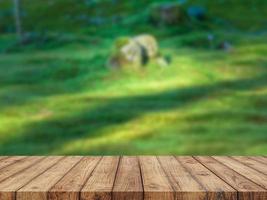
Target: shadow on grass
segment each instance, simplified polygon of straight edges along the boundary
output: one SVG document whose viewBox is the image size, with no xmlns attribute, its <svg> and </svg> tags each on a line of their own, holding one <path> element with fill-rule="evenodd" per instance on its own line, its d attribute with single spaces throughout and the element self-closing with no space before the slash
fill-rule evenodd
<svg viewBox="0 0 267 200">
<path fill-rule="evenodd" d="M 102 129 L 123 124 L 135 119 L 144 114 L 152 112 L 168 111 L 174 109 L 178 109 L 197 102 L 206 98 L 214 98 L 229 94 L 238 91 L 244 91 L 253 89 L 267 85 L 266 73 L 262 75 L 254 78 L 220 82 L 216 84 L 175 89 L 156 94 L 131 97 L 111 98 L 107 98 L 102 105 L 93 109 L 84 110 L 78 113 L 73 113 L 73 115 L 62 118 L 52 119 L 31 124 L 26 127 L 23 132 L 15 134 L 16 136 L 8 138 L 8 140 L 0 142 L 0 154 L 30 154 L 48 154 L 60 148 L 65 144 L 71 142 L 76 139 L 85 139 L 99 137 L 99 133 Z M 96 99 L 91 99 L 89 98 L 85 101 L 99 101 Z"/>
<path fill-rule="evenodd" d="M 82 92 L 84 89 L 88 90 L 88 86 L 93 81 L 95 85 L 97 80 L 101 81 L 101 78 L 109 71 L 104 67 L 105 55 L 96 55 L 89 59 L 77 59 L 64 57 L 62 58 L 56 56 L 52 57 L 48 56 L 48 57 L 29 58 L 22 62 L 20 67 L 16 66 L 4 67 L 0 68 L 0 109 L 6 109 L 13 106 L 18 106 L 37 101 L 37 100 L 56 95 L 71 94 Z M 88 84 L 83 83 L 85 79 Z"/>
</svg>

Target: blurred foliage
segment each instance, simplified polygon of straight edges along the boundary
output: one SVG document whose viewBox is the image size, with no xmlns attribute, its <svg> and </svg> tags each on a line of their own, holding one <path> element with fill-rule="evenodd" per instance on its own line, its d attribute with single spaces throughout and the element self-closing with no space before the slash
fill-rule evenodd
<svg viewBox="0 0 267 200">
<path fill-rule="evenodd" d="M 267 46 L 266 27 L 267 1 L 263 0 L 189 0 L 179 1 L 186 11 L 190 6 L 204 7 L 209 17 L 205 21 L 192 20 L 180 26 L 155 26 L 148 21 L 148 8 L 155 3 L 164 1 L 143 0 L 139 1 L 111 0 L 48 0 L 44 2 L 39 0 L 23 0 L 23 24 L 27 41 L 24 45 L 19 45 L 15 40 L 11 1 L 3 0 L 0 4 L 0 96 L 0 154 L 135 154 L 190 154 L 221 155 L 230 154 L 259 155 L 267 153 Z M 170 67 L 160 68 L 153 62 L 138 71 L 111 71 L 105 67 L 108 58 L 112 52 L 114 42 L 122 46 L 127 38 L 142 33 L 154 34 L 159 41 L 161 54 L 168 55 L 171 61 Z M 230 43 L 234 49 L 229 50 L 219 47 L 226 42 Z"/>
<path fill-rule="evenodd" d="M 75 32 L 81 27 L 86 28 L 91 25 L 97 26 L 128 22 L 129 18 L 134 18 L 136 22 L 140 25 L 144 20 L 143 14 L 146 14 L 149 9 L 154 3 L 165 2 L 164 0 L 146 0 L 138 1 L 112 0 L 47 0 L 45 3 L 40 0 L 22 0 L 22 11 L 23 23 L 26 30 L 31 31 L 70 31 Z M 195 0 L 179 1 L 177 0 L 167 1 L 168 2 L 184 2 L 182 5 L 187 9 L 193 5 L 200 5 L 207 10 L 217 23 L 224 24 L 241 29 L 250 30 L 257 30 L 267 26 L 266 18 L 267 12 L 267 1 L 263 0 Z M 2 0 L 0 3 L 0 31 L 10 32 L 14 31 L 12 11 L 12 1 L 6 0 Z"/>
</svg>

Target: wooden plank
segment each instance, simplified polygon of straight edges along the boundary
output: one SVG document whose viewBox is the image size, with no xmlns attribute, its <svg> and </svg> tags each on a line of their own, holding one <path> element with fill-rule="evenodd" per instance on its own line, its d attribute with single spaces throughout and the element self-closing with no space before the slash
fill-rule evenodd
<svg viewBox="0 0 267 200">
<path fill-rule="evenodd" d="M 240 174 L 241 174 L 255 183 L 259 185 L 265 189 L 267 189 L 267 179 L 266 175 L 263 174 L 237 161 L 229 157 L 225 157 L 213 156 L 215 159 L 226 165 L 234 170 Z"/>
<path fill-rule="evenodd" d="M 0 200 L 101 200 L 213 200 L 263 200 L 267 199 L 267 185 L 266 164 L 264 164 L 265 157 L 242 157 L 238 156 L 226 157 L 212 156 L 214 157 L 202 156 L 191 157 L 189 156 L 178 157 L 170 156 L 145 156 L 105 157 L 45 157 L 33 156 L 35 157 L 0 157 Z"/>
<path fill-rule="evenodd" d="M 183 166 L 172 156 L 159 156 L 158 159 L 168 178 L 175 191 L 175 199 L 178 200 L 194 200 L 205 199 L 206 195 L 206 191 Z"/>
<path fill-rule="evenodd" d="M 116 156 L 117 157 L 103 157 L 89 179 L 85 184 L 81 191 L 81 199 L 84 200 L 111 200 L 112 195 L 111 195 L 114 183 L 117 170 L 120 158 Z"/>
<path fill-rule="evenodd" d="M 15 175 L 10 177 L 4 181 L 0 183 L 0 200 L 11 200 L 15 199 L 15 192 L 26 184 L 34 178 L 42 173 L 61 159 L 63 158 L 61 157 L 48 157 L 46 158 L 45 158 L 39 162 L 31 166 L 25 170 Z"/>
<path fill-rule="evenodd" d="M 238 161 L 258 171 L 266 175 L 267 175 L 267 165 L 266 165 L 261 162 L 259 162 L 248 157 L 240 156 L 233 156 L 231 157 Z"/>
<path fill-rule="evenodd" d="M 175 192 L 168 180 L 167 176 L 163 170 L 161 166 L 156 157 L 152 156 L 140 156 L 139 158 L 140 162 L 141 174 L 142 174 L 144 190 L 144 200 L 173 200 L 175 197 Z"/>
<path fill-rule="evenodd" d="M 254 157 L 250 156 L 250 158 L 259 162 L 261 162 L 266 165 L 267 165 L 267 158 L 262 156 L 252 156 Z"/>
<path fill-rule="evenodd" d="M 51 188 L 48 195 L 48 199 L 51 200 L 79 200 L 79 193 L 85 183 L 91 174 L 98 163 L 100 161 L 101 157 L 84 157 L 81 161 L 66 174 L 56 185 Z"/>
<path fill-rule="evenodd" d="M 1 169 L 14 163 L 27 157 L 25 156 L 15 156 L 13 157 L 9 157 L 5 159 L 2 159 L 0 162 L 0 169 Z"/>
<path fill-rule="evenodd" d="M 253 182 L 247 179 L 233 170 L 214 159 L 215 158 L 198 156 L 194 157 L 211 171 L 238 191 L 238 199 L 241 200 L 250 200 L 252 196 L 253 198 L 254 199 L 267 199 L 267 191 L 259 186 Z"/>
<path fill-rule="evenodd" d="M 7 156 L 0 156 L 0 161 L 5 159 L 9 157 Z"/>
<path fill-rule="evenodd" d="M 230 186 L 221 179 L 219 178 L 213 173 L 196 160 L 194 158 L 187 156 L 183 156 L 185 157 L 176 157 L 179 162 L 188 170 L 193 177 L 195 177 L 198 182 L 206 189 L 207 193 L 207 199 L 212 200 L 222 199 L 223 200 L 236 200 L 237 198 L 237 191 Z"/>
<path fill-rule="evenodd" d="M 43 158 L 41 157 L 35 156 L 31 156 L 33 157 L 28 157 L 24 159 L 20 159 L 16 158 L 12 159 L 12 163 L 5 167 L 0 170 L 0 182 L 4 181 L 4 180 L 13 175 L 24 170 Z"/>
<path fill-rule="evenodd" d="M 47 200 L 48 194 L 49 189 L 53 187 L 68 171 L 80 161 L 82 157 L 80 156 L 74 157 L 76 156 L 70 156 L 72 157 L 67 157 L 63 159 L 51 168 L 39 176 L 34 179 L 29 183 L 17 191 L 16 195 L 16 199 L 19 200 Z"/>
<path fill-rule="evenodd" d="M 138 161 L 137 157 L 132 157 L 126 156 L 121 158 L 121 159 L 113 189 L 112 200 L 126 200 L 130 199 L 131 200 L 143 200 L 143 188 L 141 175 Z"/>
</svg>

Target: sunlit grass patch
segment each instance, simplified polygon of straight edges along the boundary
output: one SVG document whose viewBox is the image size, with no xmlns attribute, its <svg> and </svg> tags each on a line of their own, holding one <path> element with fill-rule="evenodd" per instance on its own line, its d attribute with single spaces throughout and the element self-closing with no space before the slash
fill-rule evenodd
<svg viewBox="0 0 267 200">
<path fill-rule="evenodd" d="M 168 38 L 159 38 L 161 47 L 162 53 L 171 57 L 172 61 L 168 67 L 159 67 L 153 63 L 136 72 L 111 71 L 106 68 L 105 64 L 109 54 L 112 39 L 105 39 L 97 45 L 74 43 L 57 48 L 20 52 L 0 55 L 0 154 L 7 154 L 185 154 L 266 154 L 266 112 L 267 93 L 266 64 L 265 53 L 267 49 L 261 42 L 267 41 L 261 36 L 249 37 L 238 32 L 228 37 L 233 40 L 234 48 L 233 52 L 225 52 L 217 49 L 203 48 L 199 49 L 182 43 L 186 36 L 179 35 Z"/>
</svg>

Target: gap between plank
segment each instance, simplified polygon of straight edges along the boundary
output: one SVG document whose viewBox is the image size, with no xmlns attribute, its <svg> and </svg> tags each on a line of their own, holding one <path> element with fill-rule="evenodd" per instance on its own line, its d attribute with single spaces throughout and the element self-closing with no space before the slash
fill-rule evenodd
<svg viewBox="0 0 267 200">
<path fill-rule="evenodd" d="M 230 186 L 235 190 L 237 191 L 237 200 L 239 200 L 239 196 L 240 196 L 238 189 L 233 186 L 229 183 L 225 181 L 211 169 L 208 167 L 203 163 L 195 157 L 193 155 L 194 160 L 195 159 L 201 164 L 214 174 Z M 232 170 L 232 169 L 225 165 L 222 165 L 231 170 Z M 212 160 L 218 161 L 216 160 L 212 157 L 209 156 L 209 158 L 214 159 Z M 222 164 L 221 162 L 220 164 Z"/>
<path fill-rule="evenodd" d="M 176 157 L 177 156 L 174 156 L 175 160 L 186 170 L 184 171 L 187 171 L 191 176 L 201 187 L 204 191 L 205 191 L 206 195 L 205 199 L 208 199 L 208 192 L 209 192 L 205 186 L 201 183 L 202 182 L 198 180 L 191 172 L 188 168 L 184 166 L 182 162 L 179 161 Z"/>
<path fill-rule="evenodd" d="M 262 172 L 247 164 L 240 161 L 236 159 L 231 156 L 228 158 L 230 158 L 240 163 L 241 164 L 246 166 L 262 174 L 266 176 L 267 175 Z M 258 162 L 257 160 L 256 162 Z M 255 160 L 254 159 L 254 161 L 255 161 Z"/>
<path fill-rule="evenodd" d="M 176 199 L 176 193 L 175 189 L 170 180 L 167 174 L 165 169 L 163 168 L 162 164 L 159 159 L 157 155 L 156 157 L 157 161 L 158 161 L 160 166 L 164 173 L 167 178 L 167 179 L 173 190 L 174 194 L 173 195 L 174 199 Z"/>
<path fill-rule="evenodd" d="M 75 164 L 68 170 L 67 171 L 59 180 L 54 183 L 56 184 L 54 184 L 47 190 L 46 195 L 46 199 L 49 199 L 49 192 L 59 181 L 63 179 L 64 176 L 65 178 L 66 174 L 67 174 L 77 165 L 79 164 L 77 163 L 80 163 L 83 157 L 81 157 L 79 161 Z"/>
<path fill-rule="evenodd" d="M 228 183 L 225 181 L 219 176 L 208 168 L 196 159 L 195 156 L 192 156 L 193 160 L 194 159 L 208 170 L 211 172 L 225 183 L 237 192 L 238 195 L 238 191 Z"/>
<path fill-rule="evenodd" d="M 136 156 L 138 163 L 139 170 L 140 172 L 141 182 L 143 191 L 142 194 L 142 199 L 144 200 L 144 191 L 145 193 L 144 188 L 143 178 L 142 171 L 139 157 L 137 156 Z"/>
<path fill-rule="evenodd" d="M 8 164 L 8 165 L 1 168 L 0 169 L 1 170 L 7 167 L 9 167 L 9 166 L 14 164 L 20 161 L 22 161 L 26 159 L 27 158 L 29 157 L 24 157 L 24 158 L 17 160 L 12 163 Z M 7 158 L 12 158 L 12 156 L 11 156 Z M 5 159 L 4 158 L 4 160 L 5 160 Z"/>
<path fill-rule="evenodd" d="M 80 190 L 78 194 L 78 199 L 81 200 L 81 192 L 85 185 L 88 181 L 97 167 L 102 159 L 103 159 L 103 156 L 101 156 L 99 160 L 93 169 L 90 174 L 86 179 L 82 186 L 81 186 Z"/>
<path fill-rule="evenodd" d="M 14 176 L 26 170 L 30 167 L 31 167 L 40 161 L 44 159 L 45 158 L 39 157 L 41 158 L 37 160 L 28 166 L 11 175 L 0 181 L 0 183 L 8 179 L 9 178 Z M 17 161 L 11 164 L 11 165 L 16 163 Z M 25 159 L 28 158 L 30 157 L 26 157 Z M 5 168 L 6 167 L 2 168 L 1 170 Z M 22 160 L 24 160 L 23 158 Z M 21 161 L 20 159 L 19 161 Z M 8 166 L 10 166 L 9 164 Z"/>
<path fill-rule="evenodd" d="M 34 177 L 27 182 L 16 190 L 15 193 L 15 200 L 17 199 L 17 191 L 19 190 L 28 184 L 36 178 L 43 174 L 44 173 L 51 168 L 57 164 L 65 158 L 65 156 L 63 157 L 57 161 L 57 162 L 53 164 L 42 172 L 42 173 L 39 174 Z M 46 156 L 44 159 L 47 158 Z"/>
<path fill-rule="evenodd" d="M 266 190 L 266 189 L 262 187 L 262 186 L 258 184 L 254 181 L 250 179 L 250 178 L 243 175 L 234 169 L 226 165 L 220 161 L 213 157 L 211 157 L 223 165 L 231 169 L 240 175 L 244 177 L 244 178 L 249 180 L 257 185 L 263 189 Z"/>
<path fill-rule="evenodd" d="M 260 160 L 255 159 L 255 158 L 250 156 L 249 158 L 248 156 L 248 158 L 261 163 L 267 166 L 267 163 L 265 163 Z M 262 158 L 264 158 L 263 156 Z"/>
<path fill-rule="evenodd" d="M 114 196 L 113 197 L 113 192 L 116 180 L 117 180 L 117 178 L 119 167 L 122 157 L 123 156 L 119 156 L 119 161 L 118 162 L 116 171 L 115 176 L 112 187 L 111 194 L 111 200 L 113 200 Z"/>
</svg>

